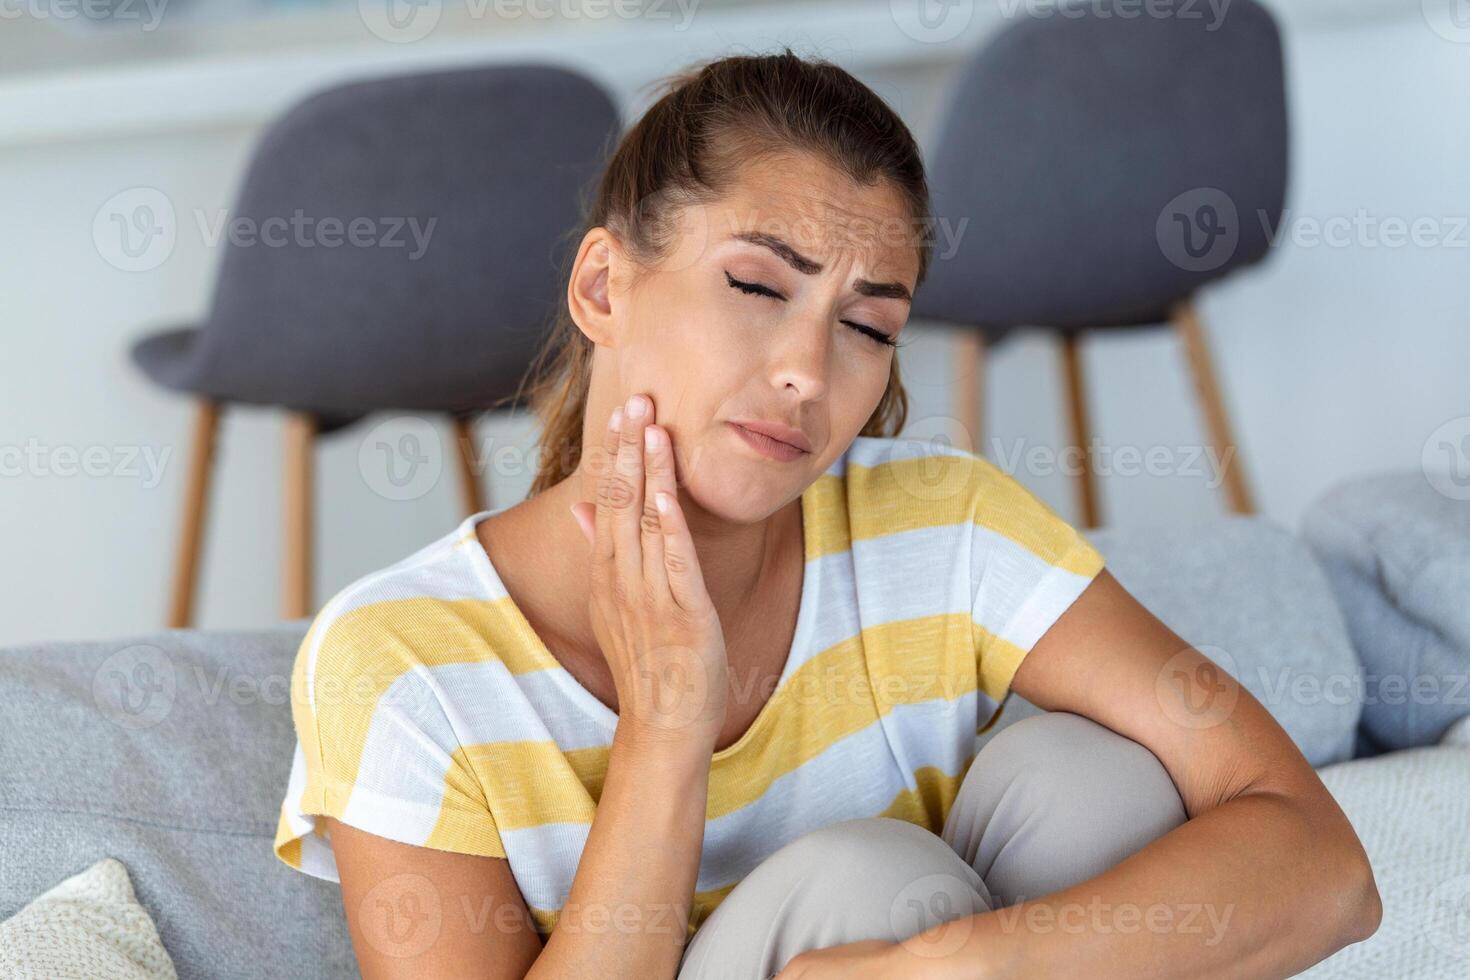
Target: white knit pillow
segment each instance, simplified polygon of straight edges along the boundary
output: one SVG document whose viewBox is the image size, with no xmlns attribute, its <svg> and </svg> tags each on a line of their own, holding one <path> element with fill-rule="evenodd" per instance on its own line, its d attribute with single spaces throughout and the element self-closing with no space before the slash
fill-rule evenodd
<svg viewBox="0 0 1470 980">
<path fill-rule="evenodd" d="M 1441 737 L 1440 744 L 1446 746 L 1452 745 L 1466 748 L 1470 748 L 1470 714 L 1451 724 Z"/>
<path fill-rule="evenodd" d="M 1376 933 L 1363 942 L 1351 944 L 1297 976 L 1303 980 L 1361 980 L 1366 977 L 1417 980 L 1470 977 L 1470 839 L 1470 720 L 1469 716 L 1451 725 L 1437 746 L 1418 747 L 1348 761 L 1319 769 L 1317 773 L 1352 823 L 1370 859 L 1383 906 L 1383 919 Z"/>
<path fill-rule="evenodd" d="M 84 871 L 65 880 L 29 903 L 12 917 L 0 923 L 0 976 L 25 980 L 48 978 L 108 978 L 112 980 L 177 980 L 174 966 L 147 911 L 138 903 L 125 866 L 114 858 L 104 858 Z"/>
</svg>

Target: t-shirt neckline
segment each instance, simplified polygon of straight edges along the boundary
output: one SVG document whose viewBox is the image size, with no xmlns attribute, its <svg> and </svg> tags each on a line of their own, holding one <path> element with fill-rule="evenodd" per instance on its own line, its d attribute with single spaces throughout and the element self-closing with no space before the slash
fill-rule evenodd
<svg viewBox="0 0 1470 980">
<path fill-rule="evenodd" d="M 735 756 L 755 740 L 761 730 L 772 723 L 775 698 L 804 659 L 802 653 L 809 645 L 817 614 L 820 578 L 818 568 L 820 526 L 814 497 L 817 485 L 814 481 L 800 495 L 804 562 L 801 594 L 793 640 L 778 680 L 755 718 L 736 742 L 712 754 L 712 765 Z M 611 739 L 619 716 L 580 683 L 554 656 L 511 596 L 475 532 L 478 524 L 516 505 L 508 505 L 500 508 L 482 510 L 464 519 L 455 533 L 458 540 L 469 538 L 467 552 L 475 573 L 492 586 L 493 594 L 504 596 L 516 629 L 535 639 L 537 656 L 555 666 L 549 671 L 553 680 L 568 697 L 596 719 Z"/>
</svg>

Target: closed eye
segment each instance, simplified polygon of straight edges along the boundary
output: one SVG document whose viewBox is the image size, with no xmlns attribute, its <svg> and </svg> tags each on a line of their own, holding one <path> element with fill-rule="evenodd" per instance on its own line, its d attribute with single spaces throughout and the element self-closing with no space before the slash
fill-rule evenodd
<svg viewBox="0 0 1470 980">
<path fill-rule="evenodd" d="M 737 280 L 726 271 L 724 274 L 730 286 L 750 295 L 758 295 L 785 301 L 787 297 L 764 285 Z M 897 347 L 898 343 L 876 328 L 853 321 L 843 320 L 842 322 L 876 342 L 884 346 Z"/>
</svg>

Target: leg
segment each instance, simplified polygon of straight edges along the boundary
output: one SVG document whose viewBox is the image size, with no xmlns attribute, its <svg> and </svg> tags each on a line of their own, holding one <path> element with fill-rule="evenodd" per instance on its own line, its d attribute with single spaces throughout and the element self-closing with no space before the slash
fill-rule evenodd
<svg viewBox="0 0 1470 980">
<path fill-rule="evenodd" d="M 1171 314 L 1175 328 L 1183 343 L 1201 407 L 1208 436 L 1222 461 L 1224 486 L 1230 508 L 1234 513 L 1249 514 L 1255 510 L 1246 481 L 1202 326 L 1192 301 L 1186 301 L 1177 306 Z"/>
<path fill-rule="evenodd" d="M 482 509 L 482 492 L 480 474 L 476 466 L 473 416 L 453 416 L 452 421 L 455 439 L 458 449 L 458 465 L 461 494 L 461 509 L 465 516 L 470 516 Z"/>
<path fill-rule="evenodd" d="M 992 909 L 989 892 L 979 875 L 939 837 L 920 826 L 896 819 L 877 817 L 841 821 L 806 834 L 769 855 L 732 890 L 689 940 L 677 980 L 765 980 L 800 952 L 867 939 L 900 941 L 940 923 Z"/>
<path fill-rule="evenodd" d="M 971 445 L 960 447 L 982 456 L 985 363 L 986 349 L 985 335 L 977 328 L 963 328 L 954 333 L 952 343 L 952 359 L 959 369 L 959 376 L 952 378 L 952 415 L 966 429 Z"/>
<path fill-rule="evenodd" d="M 1070 712 L 1046 712 L 1019 720 L 995 736 L 980 750 L 964 779 L 941 836 L 984 879 L 999 908 L 1049 894 L 1098 875 L 1187 820 L 1183 804 L 1167 771 L 1148 748 L 1087 718 Z"/>
<path fill-rule="evenodd" d="M 1077 484 L 1081 516 L 1081 526 L 1085 529 L 1096 528 L 1099 522 L 1096 485 L 1091 456 L 1091 434 L 1080 355 L 1079 334 L 1069 331 L 1061 336 L 1062 360 L 1071 443 L 1080 449 L 1080 467 Z"/>
<path fill-rule="evenodd" d="M 196 404 L 181 530 L 177 551 L 175 578 L 167 625 L 171 628 L 192 627 L 200 554 L 209 484 L 213 466 L 220 411 L 218 402 L 201 398 Z"/>
<path fill-rule="evenodd" d="M 285 477 L 284 526 L 283 619 L 293 620 L 309 616 L 312 611 L 311 587 L 313 572 L 313 454 L 316 425 L 315 418 L 306 412 L 291 411 L 286 416 L 284 473 Z"/>
</svg>

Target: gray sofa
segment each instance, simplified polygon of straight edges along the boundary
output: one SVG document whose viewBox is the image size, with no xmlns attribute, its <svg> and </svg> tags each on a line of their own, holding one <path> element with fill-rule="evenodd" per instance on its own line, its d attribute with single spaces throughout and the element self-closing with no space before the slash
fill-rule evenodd
<svg viewBox="0 0 1470 980">
<path fill-rule="evenodd" d="M 0 749 L 0 921 L 61 879 L 108 855 L 123 861 L 182 977 L 349 977 L 357 974 L 336 886 L 291 870 L 274 858 L 271 847 L 294 741 L 288 689 L 292 662 L 307 619 L 254 632 L 170 631 L 100 643 L 58 643 L 0 650 L 0 699 L 6 718 Z M 1303 527 L 1322 533 L 1301 537 L 1263 518 L 1223 517 L 1202 523 L 1090 534 L 1118 579 L 1177 632 L 1228 668 L 1272 711 L 1336 795 L 1367 845 L 1385 901 L 1385 923 L 1371 940 L 1347 948 L 1308 972 L 1312 976 L 1470 976 L 1470 936 L 1458 933 L 1456 905 L 1470 890 L 1470 705 L 1438 704 L 1402 725 L 1373 703 L 1374 728 L 1366 730 L 1362 651 L 1369 648 L 1374 663 L 1390 663 L 1412 628 L 1435 630 L 1435 653 L 1397 669 L 1433 668 L 1447 681 L 1467 671 L 1470 644 L 1417 606 L 1394 618 L 1422 587 L 1439 587 L 1421 577 L 1382 598 L 1369 589 L 1372 548 L 1398 547 L 1395 528 L 1411 524 L 1417 562 L 1464 513 L 1422 497 L 1408 477 L 1334 489 L 1314 507 Z M 1037 708 L 1013 694 L 977 746 Z M 1363 538 L 1344 529 L 1379 519 L 1386 507 L 1395 519 Z M 1451 603 L 1432 608 L 1447 616 L 1465 615 Z M 1397 739 L 1389 753 L 1377 732 Z"/>
</svg>

